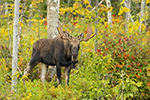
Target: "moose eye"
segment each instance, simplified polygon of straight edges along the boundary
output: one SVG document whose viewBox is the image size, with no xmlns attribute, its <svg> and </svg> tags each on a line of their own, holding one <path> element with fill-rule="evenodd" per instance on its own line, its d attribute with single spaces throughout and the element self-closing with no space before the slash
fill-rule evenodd
<svg viewBox="0 0 150 100">
<path fill-rule="evenodd" d="M 70 44 L 70 48 L 72 48 L 72 44 Z"/>
<path fill-rule="evenodd" d="M 78 51 L 80 49 L 80 45 L 78 45 Z"/>
</svg>

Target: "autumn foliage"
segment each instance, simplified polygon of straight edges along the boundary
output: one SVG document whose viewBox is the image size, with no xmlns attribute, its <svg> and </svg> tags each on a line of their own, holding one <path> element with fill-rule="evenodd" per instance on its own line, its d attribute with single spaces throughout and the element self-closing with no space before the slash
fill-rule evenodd
<svg viewBox="0 0 150 100">
<path fill-rule="evenodd" d="M 76 36 L 83 32 L 86 38 L 87 33 L 88 23 L 91 27 L 94 33 L 97 28 L 97 35 L 92 39 L 87 42 L 81 43 L 78 59 L 77 69 L 71 70 L 70 81 L 70 86 L 65 86 L 64 82 L 61 85 L 57 86 L 56 75 L 50 83 L 47 75 L 47 81 L 44 87 L 39 79 L 42 65 L 38 64 L 33 70 L 32 75 L 30 75 L 28 81 L 23 81 L 22 74 L 18 71 L 16 74 L 18 78 L 18 83 L 16 87 L 17 92 L 10 92 L 11 84 L 11 69 L 12 49 L 13 11 L 4 15 L 0 16 L 0 73 L 0 99 L 22 99 L 26 100 L 33 99 L 38 99 L 42 100 L 46 99 L 50 100 L 52 99 L 61 100 L 74 100 L 89 99 L 93 100 L 100 99 L 110 99 L 115 100 L 126 99 L 137 100 L 135 99 L 144 100 L 150 98 L 150 35 L 149 26 L 148 20 L 146 26 L 139 23 L 139 12 L 133 15 L 132 18 L 136 21 L 132 22 L 126 22 L 125 17 L 125 12 L 134 12 L 122 5 L 125 0 L 118 4 L 120 9 L 108 8 L 104 3 L 98 6 L 100 7 L 93 10 L 90 10 L 94 8 L 87 0 L 72 0 L 72 5 L 67 6 L 62 3 L 59 10 L 60 12 L 59 20 L 64 23 L 63 29 L 71 34 L 71 35 Z M 24 10 L 24 15 L 23 19 L 19 23 L 21 31 L 18 55 L 18 67 L 22 73 L 31 59 L 33 43 L 37 40 L 43 38 L 47 38 L 47 23 L 45 15 L 46 10 L 42 11 L 45 5 L 44 0 L 31 0 L 30 2 L 28 1 Z M 108 10 L 113 12 L 112 19 L 112 27 L 108 24 L 107 19 L 107 14 Z M 144 21 L 149 19 L 149 8 L 145 8 Z M 62 72 L 62 81 L 66 81 L 65 80 L 64 69 Z M 10 3 L 9 9 L 13 8 L 14 4 Z M 139 28 L 140 24 L 142 31 L 141 35 L 139 32 Z M 146 4 L 149 5 L 150 0 L 146 0 Z M 29 7 L 28 3 L 33 5 Z M 127 29 L 124 25 L 128 25 Z M 41 11 L 41 7 L 43 7 Z M 32 9 L 32 13 L 30 12 Z M 96 23 L 94 22 L 99 21 Z"/>
</svg>

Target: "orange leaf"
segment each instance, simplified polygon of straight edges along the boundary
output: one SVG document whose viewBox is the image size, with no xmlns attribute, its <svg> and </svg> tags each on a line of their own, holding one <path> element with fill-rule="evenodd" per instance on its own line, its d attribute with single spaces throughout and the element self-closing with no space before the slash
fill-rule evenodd
<svg viewBox="0 0 150 100">
<path fill-rule="evenodd" d="M 140 66 L 140 63 L 137 63 L 138 66 Z"/>
<path fill-rule="evenodd" d="M 139 71 L 142 72 L 141 68 Z"/>
<path fill-rule="evenodd" d="M 105 51 L 108 51 L 109 49 L 110 48 L 106 48 Z"/>
<path fill-rule="evenodd" d="M 148 63 L 144 62 L 142 62 L 146 65 Z"/>
<path fill-rule="evenodd" d="M 140 76 L 136 75 L 134 75 L 138 78 L 140 78 Z"/>
<path fill-rule="evenodd" d="M 132 56 L 132 59 L 135 60 L 135 58 L 136 57 Z"/>
<path fill-rule="evenodd" d="M 131 67 L 129 64 L 128 67 Z"/>
<path fill-rule="evenodd" d="M 150 86 L 150 82 L 148 82 L 147 86 Z"/>
<path fill-rule="evenodd" d="M 121 54 L 118 54 L 118 57 L 121 57 Z"/>
</svg>

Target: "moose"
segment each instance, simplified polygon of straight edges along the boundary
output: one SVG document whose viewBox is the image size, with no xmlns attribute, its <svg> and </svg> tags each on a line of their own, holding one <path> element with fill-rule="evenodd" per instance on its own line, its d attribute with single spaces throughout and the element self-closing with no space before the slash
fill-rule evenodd
<svg viewBox="0 0 150 100">
<path fill-rule="evenodd" d="M 54 66 L 56 66 L 56 71 L 58 82 L 59 85 L 61 82 L 61 67 L 65 66 L 66 81 L 66 85 L 69 85 L 69 76 L 71 69 L 71 68 L 75 68 L 75 65 L 78 61 L 78 53 L 80 46 L 80 42 L 84 41 L 88 41 L 91 38 L 96 34 L 92 35 L 92 29 L 91 29 L 88 24 L 87 37 L 83 39 L 84 35 L 82 32 L 78 37 L 73 37 L 68 33 L 64 32 L 62 29 L 63 23 L 62 25 L 58 25 L 57 29 L 59 34 L 56 38 L 52 39 L 40 39 L 36 41 L 33 45 L 32 57 L 30 61 L 30 62 L 27 67 L 24 71 L 24 75 L 25 75 L 29 74 L 32 69 L 39 63 L 43 63 L 41 77 L 42 84 L 43 83 L 45 82 L 46 73 L 49 65 Z"/>
</svg>

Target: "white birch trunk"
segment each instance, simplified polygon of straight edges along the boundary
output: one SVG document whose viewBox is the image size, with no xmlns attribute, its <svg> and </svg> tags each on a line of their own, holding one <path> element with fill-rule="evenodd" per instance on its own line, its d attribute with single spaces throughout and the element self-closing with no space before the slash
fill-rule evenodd
<svg viewBox="0 0 150 100">
<path fill-rule="evenodd" d="M 57 36 L 58 33 L 57 29 L 58 23 L 57 25 L 58 21 L 58 17 L 59 7 L 58 9 L 59 0 L 47 0 L 47 26 L 48 38 L 51 39 Z"/>
<path fill-rule="evenodd" d="M 97 49 L 97 40 L 95 36 L 95 52 Z M 99 0 L 96 0 L 96 8 L 98 8 L 98 4 Z M 96 36 L 98 33 L 98 29 L 96 27 L 95 30 Z M 96 20 L 95 22 L 96 26 L 98 24 L 98 20 Z M 96 16 L 98 19 L 98 10 L 96 9 L 97 14 Z"/>
<path fill-rule="evenodd" d="M 29 26 L 31 27 L 32 26 L 32 22 L 31 21 L 33 13 L 32 4 L 30 4 L 29 13 L 30 11 L 29 18 Z"/>
<path fill-rule="evenodd" d="M 107 13 L 108 23 L 109 24 L 110 24 L 112 28 L 112 11 L 108 11 Z M 106 0 L 107 8 L 110 8 L 111 6 L 111 1 L 110 0 Z"/>
<path fill-rule="evenodd" d="M 141 28 L 143 23 L 143 18 L 145 5 L 145 0 L 141 0 L 141 8 L 140 21 L 141 25 L 139 27 L 139 33 L 141 33 L 141 29 L 142 30 Z"/>
<path fill-rule="evenodd" d="M 133 23 L 134 21 L 132 17 L 131 19 L 131 13 L 129 11 L 128 14 L 129 20 L 130 18 Z M 124 1 L 124 5 L 127 9 L 128 8 L 128 4 L 125 2 Z M 130 5 L 131 3 L 131 1 L 129 0 Z M 130 8 L 130 7 L 129 6 L 129 8 Z"/>
<path fill-rule="evenodd" d="M 5 14 L 6 16 L 8 12 L 8 8 L 6 7 L 8 7 L 8 3 L 6 1 L 5 4 Z"/>
<path fill-rule="evenodd" d="M 14 14 L 14 19 L 13 34 L 13 49 L 12 64 L 12 88 L 11 89 L 15 91 L 14 87 L 17 83 L 17 76 L 15 75 L 17 71 L 17 67 L 18 53 L 18 31 L 19 17 L 19 8 L 20 0 L 15 0 L 15 6 L 14 11 L 15 9 Z"/>
<path fill-rule="evenodd" d="M 56 37 L 58 33 L 57 28 L 58 26 L 57 22 L 58 24 L 59 9 L 60 0 L 47 0 L 47 30 L 48 38 L 51 39 L 55 38 Z M 48 69 L 47 73 L 51 79 L 56 73 L 56 66 L 49 66 Z"/>
<path fill-rule="evenodd" d="M 131 0 L 124 0 L 126 1 L 125 6 L 126 4 L 126 8 L 130 9 Z M 130 17 L 130 12 L 126 12 L 126 21 L 127 22 L 129 21 L 131 16 Z M 125 25 L 125 29 L 127 33 L 128 30 L 128 24 L 127 23 Z"/>
</svg>

